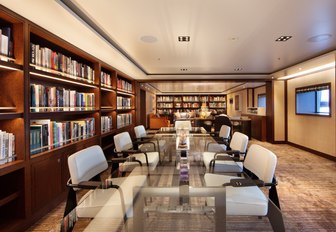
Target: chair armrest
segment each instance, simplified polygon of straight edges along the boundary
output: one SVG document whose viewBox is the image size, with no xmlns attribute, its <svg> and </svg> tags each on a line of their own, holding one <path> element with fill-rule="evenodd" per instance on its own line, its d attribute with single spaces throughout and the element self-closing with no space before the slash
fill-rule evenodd
<svg viewBox="0 0 336 232">
<path fill-rule="evenodd" d="M 132 155 L 132 154 L 141 153 L 139 154 L 144 154 L 146 161 L 147 166 L 149 166 L 148 161 L 148 157 L 146 152 L 139 150 L 127 150 L 119 152 L 120 153 Z M 140 162 L 141 164 L 141 162 L 137 160 L 133 157 L 134 159 L 134 161 L 131 156 L 129 157 L 125 157 L 124 159 L 130 158 L 131 159 L 132 159 L 131 161 L 138 162 Z M 113 159 L 117 159 L 119 158 L 115 158 Z M 129 160 L 124 160 L 127 161 Z"/>
<path fill-rule="evenodd" d="M 140 138 L 141 139 L 137 141 L 142 141 L 148 139 L 153 139 L 154 136 L 144 136 Z"/>
<path fill-rule="evenodd" d="M 77 184 L 73 184 L 71 183 L 71 179 L 69 179 L 67 183 L 67 185 L 68 187 L 84 189 L 90 189 L 105 188 L 103 189 L 110 188 L 117 188 L 118 190 L 119 186 L 118 185 L 114 185 L 113 186 L 112 181 L 101 182 L 99 181 L 83 181 Z"/>
<path fill-rule="evenodd" d="M 108 160 L 108 163 L 116 163 L 131 162 L 138 162 L 141 167 L 142 165 L 142 163 L 133 156 L 129 156 L 129 157 L 122 158 L 124 157 L 118 158 L 113 158 L 110 160 Z"/>
<path fill-rule="evenodd" d="M 143 144 L 153 144 L 154 148 L 154 151 L 157 151 L 156 146 L 157 145 L 153 142 L 149 141 L 137 141 L 133 142 L 134 145 Z"/>
<path fill-rule="evenodd" d="M 232 179 L 231 178 L 230 183 L 226 183 L 222 185 L 224 186 L 241 187 L 256 186 L 260 187 L 264 187 L 265 185 L 266 184 L 262 181 L 258 179 L 259 180 L 255 180 L 248 178 L 246 179 Z"/>
<path fill-rule="evenodd" d="M 268 187 L 276 186 L 278 183 L 276 177 L 277 176 L 274 176 L 271 183 L 265 183 L 265 186 Z"/>
<path fill-rule="evenodd" d="M 215 154 L 215 158 L 218 154 L 224 153 L 232 156 L 232 155 L 236 157 L 237 157 L 241 154 L 245 154 L 245 152 L 241 152 L 238 150 L 226 150 L 226 151 L 219 153 Z"/>
<path fill-rule="evenodd" d="M 147 131 L 147 134 L 152 135 L 150 134 L 154 135 L 158 132 L 155 131 Z"/>
</svg>

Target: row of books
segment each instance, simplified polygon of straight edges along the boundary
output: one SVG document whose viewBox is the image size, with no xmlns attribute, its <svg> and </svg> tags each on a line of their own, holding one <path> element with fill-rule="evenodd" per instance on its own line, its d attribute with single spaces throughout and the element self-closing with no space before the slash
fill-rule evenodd
<svg viewBox="0 0 336 232">
<path fill-rule="evenodd" d="M 174 112 L 174 110 L 172 109 L 159 109 L 158 108 L 157 113 L 161 115 L 173 114 Z"/>
<path fill-rule="evenodd" d="M 117 127 L 118 129 L 132 124 L 132 114 L 130 113 L 126 113 L 128 114 L 118 114 L 117 117 Z"/>
<path fill-rule="evenodd" d="M 157 103 L 157 107 L 160 108 L 173 108 L 173 103 Z"/>
<path fill-rule="evenodd" d="M 101 116 L 101 132 L 107 132 L 111 130 L 112 130 L 112 116 Z"/>
<path fill-rule="evenodd" d="M 89 110 L 93 110 L 95 106 L 95 93 L 86 93 L 78 92 L 75 90 L 66 89 L 61 87 L 50 86 L 46 86 L 38 84 L 31 84 L 31 111 L 34 112 L 57 111 L 74 111 Z"/>
<path fill-rule="evenodd" d="M 128 92 L 132 92 L 133 88 L 132 90 L 132 84 L 129 82 L 119 78 L 117 80 L 117 88 Z"/>
<path fill-rule="evenodd" d="M 112 86 L 112 82 L 111 75 L 102 71 L 101 74 L 100 80 L 102 85 L 103 85 L 111 87 Z"/>
<path fill-rule="evenodd" d="M 196 108 L 200 107 L 199 103 L 183 103 L 183 108 Z"/>
<path fill-rule="evenodd" d="M 226 103 L 224 102 L 210 102 L 209 105 L 210 108 L 226 108 Z"/>
<path fill-rule="evenodd" d="M 213 96 L 210 96 L 209 99 L 209 101 L 226 101 L 225 97 L 223 96 L 215 96 L 217 97 Z"/>
<path fill-rule="evenodd" d="M 95 122 L 94 118 L 87 118 L 85 119 L 69 121 L 52 121 L 49 119 L 31 120 L 30 131 L 30 151 L 32 155 L 51 149 L 59 147 L 72 142 L 88 138 L 95 134 Z"/>
<path fill-rule="evenodd" d="M 13 133 L 9 133 L 5 131 L 1 131 L 0 129 L 0 165 L 10 162 L 11 162 L 15 160 L 15 136 Z"/>
<path fill-rule="evenodd" d="M 13 57 L 13 45 L 12 32 L 12 28 L 9 26 L 0 26 L 0 51 L 1 55 L 8 57 Z M 4 57 L 1 57 L 1 60 L 7 61 L 9 60 Z"/>
<path fill-rule="evenodd" d="M 183 96 L 183 101 L 200 101 L 200 100 L 199 96 Z M 202 100 L 204 100 L 203 98 Z"/>
<path fill-rule="evenodd" d="M 173 97 L 171 96 L 158 96 L 157 98 L 157 102 L 168 102 L 173 101 Z"/>
<path fill-rule="evenodd" d="M 30 43 L 31 55 L 31 64 L 36 65 L 35 68 L 43 71 L 52 72 L 52 70 L 67 74 L 69 74 L 71 78 L 78 77 L 89 81 L 93 83 L 94 81 L 94 69 L 88 65 L 80 62 L 76 60 L 71 57 L 66 56 L 61 53 L 54 51 L 47 47 L 43 47 L 38 44 Z"/>
<path fill-rule="evenodd" d="M 117 96 L 117 109 L 131 109 L 132 107 L 132 99 L 130 98 L 125 97 Z"/>
</svg>

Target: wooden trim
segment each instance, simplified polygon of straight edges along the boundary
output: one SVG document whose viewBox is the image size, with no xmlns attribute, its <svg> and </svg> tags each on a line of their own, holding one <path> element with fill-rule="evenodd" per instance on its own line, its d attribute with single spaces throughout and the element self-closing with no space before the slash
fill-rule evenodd
<svg viewBox="0 0 336 232">
<path fill-rule="evenodd" d="M 285 97 L 284 102 L 285 100 L 284 104 L 285 118 L 285 141 L 288 141 L 288 84 L 287 79 L 284 83 L 284 95 Z"/>
<path fill-rule="evenodd" d="M 266 128 L 267 132 L 266 135 L 267 139 L 266 140 L 271 143 L 275 142 L 274 141 L 274 98 L 274 91 L 273 82 L 271 81 L 267 81 L 266 84 Z"/>
<path fill-rule="evenodd" d="M 288 141 L 287 144 L 292 146 L 314 154 L 327 159 L 332 161 L 336 162 L 336 157 L 319 151 L 313 149 L 300 145 L 293 143 Z"/>
</svg>

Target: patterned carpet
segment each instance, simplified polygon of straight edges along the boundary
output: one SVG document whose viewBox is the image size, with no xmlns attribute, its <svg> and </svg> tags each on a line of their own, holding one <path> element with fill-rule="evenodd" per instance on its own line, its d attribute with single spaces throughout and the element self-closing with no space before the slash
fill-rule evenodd
<svg viewBox="0 0 336 232">
<path fill-rule="evenodd" d="M 276 174 L 279 183 L 277 187 L 286 229 L 286 231 L 336 231 L 336 203 L 335 199 L 336 191 L 336 163 L 307 152 L 288 145 L 271 144 L 252 140 L 249 144 L 257 143 L 271 150 L 277 155 L 278 159 Z M 204 215 L 192 215 L 193 218 L 192 223 L 186 223 L 182 214 L 165 214 L 153 216 L 149 213 L 148 218 L 148 231 L 154 231 L 149 228 L 160 226 L 160 231 L 171 231 L 171 225 L 173 221 L 175 231 L 212 231 L 211 222 L 214 216 L 210 214 Z M 259 219 L 255 217 L 227 217 L 227 231 L 272 231 L 267 218 Z M 35 224 L 27 231 L 50 231 L 58 223 L 62 216 L 65 204 L 61 203 L 58 207 Z M 197 181 L 192 184 L 196 186 L 198 181 L 191 173 L 189 181 Z M 76 229 L 81 232 L 81 227 Z M 204 171 L 200 166 L 200 171 Z M 169 223 L 169 227 L 164 226 Z"/>
</svg>

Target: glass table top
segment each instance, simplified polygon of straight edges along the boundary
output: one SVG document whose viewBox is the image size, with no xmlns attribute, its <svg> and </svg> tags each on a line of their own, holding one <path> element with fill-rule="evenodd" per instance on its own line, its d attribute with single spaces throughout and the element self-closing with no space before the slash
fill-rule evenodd
<svg viewBox="0 0 336 232">
<path fill-rule="evenodd" d="M 92 218 L 82 217 L 79 213 L 89 202 L 84 200 L 59 224 L 60 230 L 66 231 L 66 228 L 72 228 L 76 231 L 186 231 L 223 231 L 235 226 L 234 222 L 226 221 L 226 188 L 222 186 L 210 187 L 205 186 L 204 177 L 206 170 L 203 164 L 202 154 L 207 150 L 207 144 L 212 143 L 212 150 L 225 153 L 225 149 L 201 128 L 195 128 L 188 133 L 189 146 L 188 150 L 180 150 L 176 143 L 178 136 L 172 128 L 161 128 L 160 132 L 155 134 L 154 139 L 165 141 L 165 150 L 160 154 L 161 160 L 155 170 L 142 165 L 135 168 L 123 178 L 111 179 L 112 183 L 119 185 L 120 189 L 113 189 L 113 196 L 105 201 L 110 202 L 113 197 L 122 202 L 121 197 L 127 203 L 121 204 L 117 202 L 103 204 Z M 130 190 L 132 186 L 129 182 L 133 178 L 138 178 L 144 176 L 146 181 Z M 271 230 L 271 226 L 267 219 L 261 220 L 255 217 L 256 223 L 261 223 Z M 210 198 L 214 199 L 215 205 L 206 204 Z M 127 194 L 133 194 L 131 204 L 127 198 Z M 84 196 L 87 200 L 94 195 L 90 194 Z M 241 168 L 237 165 L 236 169 L 241 173 Z M 234 176 L 240 175 L 236 173 L 229 173 Z M 275 207 L 277 212 L 282 213 Z"/>
</svg>

